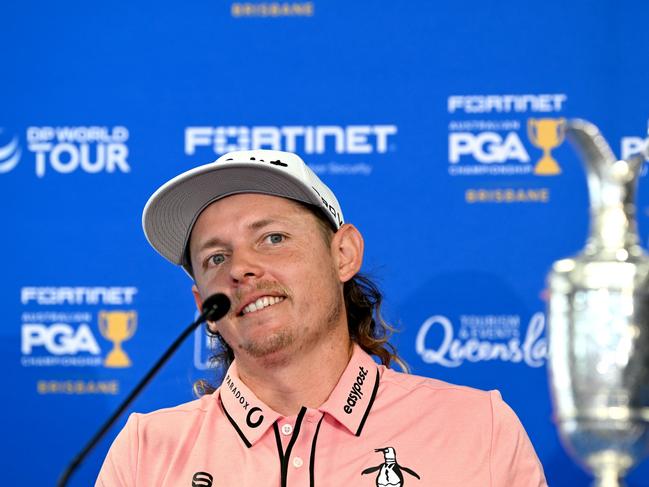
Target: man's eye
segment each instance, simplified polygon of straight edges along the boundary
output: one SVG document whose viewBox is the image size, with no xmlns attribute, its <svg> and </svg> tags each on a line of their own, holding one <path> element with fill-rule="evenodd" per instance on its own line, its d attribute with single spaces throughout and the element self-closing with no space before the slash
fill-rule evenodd
<svg viewBox="0 0 649 487">
<path fill-rule="evenodd" d="M 280 234 L 271 234 L 267 236 L 268 241 L 273 244 L 277 244 L 282 242 L 285 238 L 284 235 Z"/>
<path fill-rule="evenodd" d="M 217 265 L 222 264 L 225 260 L 225 256 L 222 254 L 215 254 L 211 256 L 210 256 L 208 260 L 209 264 L 213 265 Z"/>
</svg>

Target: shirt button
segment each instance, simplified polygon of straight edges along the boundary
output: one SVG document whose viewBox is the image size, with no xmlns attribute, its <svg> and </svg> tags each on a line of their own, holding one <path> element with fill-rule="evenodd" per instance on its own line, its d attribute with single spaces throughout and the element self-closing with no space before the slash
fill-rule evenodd
<svg viewBox="0 0 649 487">
<path fill-rule="evenodd" d="M 282 433 L 285 435 L 289 435 L 292 433 L 293 429 L 293 427 L 289 424 L 284 424 L 281 428 Z"/>
<path fill-rule="evenodd" d="M 300 468 L 303 464 L 303 460 L 299 457 L 294 457 L 293 460 L 293 466 L 296 468 Z"/>
</svg>

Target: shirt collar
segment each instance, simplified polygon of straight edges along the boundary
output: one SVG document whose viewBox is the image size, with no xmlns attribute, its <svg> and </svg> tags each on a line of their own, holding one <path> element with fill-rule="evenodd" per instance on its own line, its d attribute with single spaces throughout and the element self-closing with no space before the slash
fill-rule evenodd
<svg viewBox="0 0 649 487">
<path fill-rule="evenodd" d="M 266 405 L 240 380 L 235 360 L 230 366 L 219 389 L 219 394 L 223 408 L 227 417 L 241 438 L 248 448 L 255 444 L 281 415 Z"/>
<path fill-rule="evenodd" d="M 370 355 L 354 344 L 352 356 L 347 366 L 329 397 L 322 405 L 319 410 L 332 416 L 354 435 L 360 435 L 377 393 L 379 384 L 379 368 Z M 219 389 L 219 396 L 225 413 L 230 422 L 248 448 L 255 444 L 274 423 L 282 416 L 261 401 L 240 379 L 235 360 L 230 366 Z"/>
<path fill-rule="evenodd" d="M 361 349 L 358 345 L 354 343 L 354 350 L 349 363 L 336 386 L 326 401 L 319 409 L 332 416 L 354 435 L 360 436 L 366 420 L 370 412 L 378 390 L 380 374 L 378 366 L 371 356 Z"/>
</svg>

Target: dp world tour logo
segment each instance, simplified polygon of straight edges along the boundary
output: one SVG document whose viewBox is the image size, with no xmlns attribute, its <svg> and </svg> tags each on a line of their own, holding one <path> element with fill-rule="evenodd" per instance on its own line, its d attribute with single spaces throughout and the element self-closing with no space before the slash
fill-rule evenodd
<svg viewBox="0 0 649 487">
<path fill-rule="evenodd" d="M 15 135 L 7 145 L 0 145 L 0 174 L 9 172 L 9 171 L 13 170 L 20 160 L 21 156 L 21 149 L 18 143 L 18 139 Z M 4 130 L 0 128 L 0 134 Z"/>
</svg>

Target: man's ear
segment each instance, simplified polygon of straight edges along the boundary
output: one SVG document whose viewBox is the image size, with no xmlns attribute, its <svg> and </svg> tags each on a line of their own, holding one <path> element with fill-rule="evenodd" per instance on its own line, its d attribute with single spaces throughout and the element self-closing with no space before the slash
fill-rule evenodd
<svg viewBox="0 0 649 487">
<path fill-rule="evenodd" d="M 332 241 L 332 250 L 337 267 L 338 276 L 341 282 L 346 282 L 359 272 L 362 264 L 364 248 L 364 242 L 362 236 L 356 227 L 351 224 L 343 224 L 334 235 Z"/>
<path fill-rule="evenodd" d="M 202 311 L 203 300 L 197 287 L 195 283 L 192 286 L 192 293 L 199 313 Z M 210 321 L 206 321 L 209 329 L 212 333 L 216 333 L 216 325 Z"/>
<path fill-rule="evenodd" d="M 201 312 L 202 310 L 202 306 L 203 300 L 201 297 L 197 287 L 195 283 L 192 286 L 192 292 L 198 311 Z"/>
</svg>

